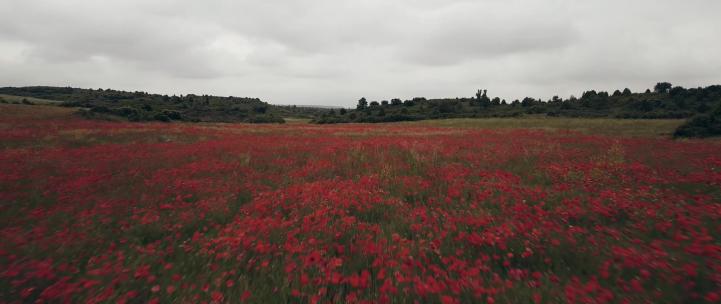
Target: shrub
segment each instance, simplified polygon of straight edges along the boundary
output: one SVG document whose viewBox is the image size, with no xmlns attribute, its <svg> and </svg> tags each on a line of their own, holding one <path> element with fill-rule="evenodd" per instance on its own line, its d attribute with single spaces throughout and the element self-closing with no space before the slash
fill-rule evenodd
<svg viewBox="0 0 721 304">
<path fill-rule="evenodd" d="M 104 106 L 94 106 L 90 108 L 91 113 L 92 112 L 99 113 L 111 113 L 111 110 L 108 108 Z"/>
<path fill-rule="evenodd" d="M 182 118 L 182 116 L 180 112 L 171 110 L 163 110 L 163 112 L 162 113 L 168 117 L 173 120 L 181 120 Z"/>
<path fill-rule="evenodd" d="M 154 121 L 155 120 L 165 122 L 169 122 L 172 120 L 168 116 L 162 113 L 158 113 L 153 116 Z"/>
<path fill-rule="evenodd" d="M 267 106 L 265 105 L 260 105 L 262 106 L 257 106 L 252 109 L 257 113 L 263 114 L 267 112 Z"/>
<path fill-rule="evenodd" d="M 247 121 L 247 122 L 252 123 L 285 123 L 285 120 L 280 117 L 279 117 L 272 115 L 255 115 L 257 116 L 250 117 Z"/>
<path fill-rule="evenodd" d="M 717 136 L 721 136 L 721 104 L 711 114 L 702 114 L 694 116 L 676 130 L 673 137 L 697 137 L 699 138 Z"/>
<path fill-rule="evenodd" d="M 121 108 L 114 109 L 113 112 L 114 114 L 122 116 L 127 117 L 135 116 L 139 114 L 139 112 L 136 108 L 128 107 L 119 107 Z"/>
</svg>

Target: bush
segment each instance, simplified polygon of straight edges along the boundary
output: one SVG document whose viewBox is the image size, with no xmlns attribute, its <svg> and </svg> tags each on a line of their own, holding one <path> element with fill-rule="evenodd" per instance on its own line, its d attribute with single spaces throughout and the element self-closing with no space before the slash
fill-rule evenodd
<svg viewBox="0 0 721 304">
<path fill-rule="evenodd" d="M 248 118 L 246 122 L 251 123 L 285 123 L 284 119 L 280 117 L 272 115 L 258 115 Z"/>
<path fill-rule="evenodd" d="M 104 106 L 94 106 L 90 108 L 91 113 L 92 112 L 99 113 L 111 113 L 111 110 L 108 108 Z"/>
<path fill-rule="evenodd" d="M 267 106 L 263 105 L 259 106 L 257 106 L 252 109 L 257 113 L 263 114 L 267 112 Z"/>
<path fill-rule="evenodd" d="M 155 120 L 165 122 L 169 122 L 172 120 L 168 116 L 162 113 L 158 113 L 153 116 L 154 121 Z"/>
<path fill-rule="evenodd" d="M 114 114 L 126 117 L 136 116 L 140 113 L 139 112 L 136 108 L 128 107 L 119 107 L 121 108 L 114 109 L 113 112 Z"/>
<path fill-rule="evenodd" d="M 167 110 L 163 110 L 163 112 L 162 113 L 168 117 L 173 120 L 181 120 L 182 118 L 181 113 L 177 111 Z"/>
<path fill-rule="evenodd" d="M 721 105 L 713 112 L 710 114 L 703 114 L 697 115 L 688 120 L 685 124 L 679 127 L 674 133 L 674 137 L 695 137 L 700 138 L 716 136 L 721 136 Z"/>
</svg>

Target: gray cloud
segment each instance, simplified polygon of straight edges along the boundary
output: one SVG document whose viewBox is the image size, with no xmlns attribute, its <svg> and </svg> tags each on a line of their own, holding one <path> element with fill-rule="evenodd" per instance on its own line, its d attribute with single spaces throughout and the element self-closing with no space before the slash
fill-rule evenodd
<svg viewBox="0 0 721 304">
<path fill-rule="evenodd" d="M 640 91 L 660 80 L 689 86 L 721 83 L 721 40 L 721 20 L 716 16 L 721 9 L 721 2 L 713 0 L 668 1 L 478 0 L 294 0 L 199 1 L 179 0 L 125 0 L 89 1 L 5 0 L 0 3 L 0 85 L 63 85 L 114 88 L 176 94 L 201 93 L 257 97 L 278 104 L 303 104 L 352 105 L 361 95 L 373 99 L 391 98 L 471 96 L 476 88 L 488 88 L 491 94 L 506 98 L 566 96 L 590 89 L 610 90 L 625 87 Z"/>
</svg>

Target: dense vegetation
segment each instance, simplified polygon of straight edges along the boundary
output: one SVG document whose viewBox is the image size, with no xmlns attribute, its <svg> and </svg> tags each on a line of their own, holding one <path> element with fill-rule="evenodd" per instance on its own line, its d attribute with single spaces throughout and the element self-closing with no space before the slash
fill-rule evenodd
<svg viewBox="0 0 721 304">
<path fill-rule="evenodd" d="M 204 95 L 200 96 L 191 94 L 183 96 L 173 96 L 154 94 L 143 92 L 130 92 L 107 89 L 84 89 L 65 87 L 5 87 L 0 89 L 0 94 L 25 97 L 21 102 L 29 104 L 35 99 L 58 101 L 64 106 L 83 108 L 82 114 L 87 117 L 123 117 L 131 121 L 188 121 L 227 122 L 280 123 L 284 122 L 283 117 L 313 117 L 320 109 L 308 107 L 286 106 L 276 106 L 270 105 L 256 98 L 238 97 L 223 97 Z"/>
<path fill-rule="evenodd" d="M 683 125 L 678 128 L 674 134 L 675 137 L 708 137 L 721 135 L 721 105 L 718 105 L 714 111 L 708 114 L 704 113 L 695 116 L 690 119 Z"/>
<path fill-rule="evenodd" d="M 355 110 L 329 110 L 315 121 L 319 123 L 371 122 L 407 121 L 429 119 L 482 117 L 514 117 L 530 114 L 544 114 L 548 116 L 573 117 L 594 117 L 655 119 L 666 118 L 688 118 L 696 115 L 707 114 L 721 104 L 721 86 L 717 85 L 704 88 L 693 88 L 689 89 L 663 82 L 656 85 L 653 91 L 649 90 L 642 93 L 633 93 L 629 89 L 617 90 L 611 94 L 603 91 L 598 92 L 594 90 L 584 92 L 580 98 L 572 97 L 563 99 L 556 96 L 546 101 L 529 97 L 509 102 L 498 97 L 488 97 L 486 90 L 478 90 L 475 97 L 446 99 L 428 99 L 419 97 L 403 101 L 399 99 L 369 102 L 364 98 L 360 99 Z"/>
</svg>

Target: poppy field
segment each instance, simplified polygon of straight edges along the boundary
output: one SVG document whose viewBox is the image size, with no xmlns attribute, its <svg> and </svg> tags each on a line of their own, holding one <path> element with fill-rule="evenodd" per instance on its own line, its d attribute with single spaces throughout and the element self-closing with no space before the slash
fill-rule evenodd
<svg viewBox="0 0 721 304">
<path fill-rule="evenodd" d="M 0 116 L 0 303 L 546 303 L 718 303 L 721 299 L 721 140 L 674 140 L 661 136 L 627 136 L 568 130 L 468 128 L 436 126 L 422 123 L 322 125 L 300 124 L 272 125 L 228 124 L 134 123 L 84 120 L 62 108 L 5 105 Z"/>
</svg>

